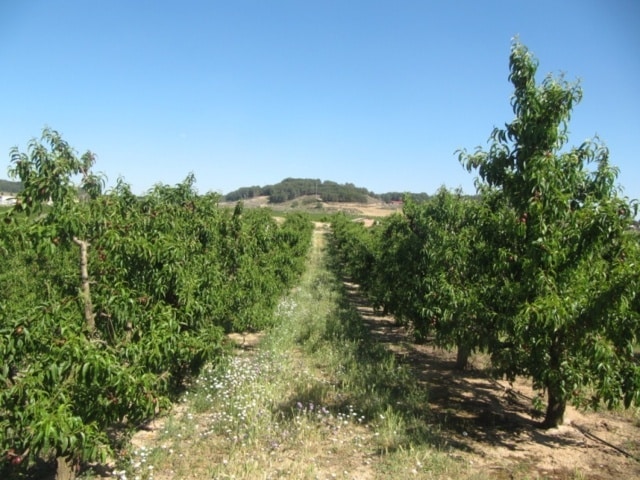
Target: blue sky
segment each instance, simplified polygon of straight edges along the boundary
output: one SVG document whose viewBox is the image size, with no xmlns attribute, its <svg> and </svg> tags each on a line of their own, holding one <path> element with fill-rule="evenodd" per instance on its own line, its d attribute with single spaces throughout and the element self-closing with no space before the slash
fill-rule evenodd
<svg viewBox="0 0 640 480">
<path fill-rule="evenodd" d="M 176 184 L 193 171 L 198 190 L 226 193 L 243 186 L 272 184 L 291 176 L 353 183 L 379 193 L 392 191 L 433 192 L 442 185 L 472 193 L 475 174 L 466 172 L 453 152 L 485 145 L 492 129 L 511 120 L 508 56 L 512 37 L 517 36 L 540 60 L 539 74 L 564 72 L 569 80 L 580 79 L 585 96 L 572 115 L 570 144 L 576 146 L 597 133 L 611 150 L 611 163 L 620 168 L 619 183 L 628 197 L 640 199 L 640 27 L 640 2 L 633 0 L 500 1 L 254 0 L 200 1 L 134 0 L 3 0 L 0 4 L 0 106 L 0 178 L 6 178 L 10 147 L 17 146 L 24 152 L 29 139 L 39 136 L 45 124 L 59 131 L 80 154 L 89 149 L 98 155 L 96 170 L 104 173 L 112 186 L 120 175 L 139 194 L 159 183 Z"/>
</svg>

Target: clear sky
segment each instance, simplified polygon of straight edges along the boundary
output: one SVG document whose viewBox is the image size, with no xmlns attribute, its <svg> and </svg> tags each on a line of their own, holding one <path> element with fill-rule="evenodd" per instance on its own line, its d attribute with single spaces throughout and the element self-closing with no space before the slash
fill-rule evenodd
<svg viewBox="0 0 640 480">
<path fill-rule="evenodd" d="M 0 178 L 6 178 L 11 146 L 26 152 L 27 141 L 39 135 L 45 125 L 57 130 L 80 154 L 89 149 L 98 155 L 96 170 L 104 173 L 112 186 L 120 175 L 139 194 L 158 183 L 177 184 L 193 171 L 198 191 L 227 193 L 243 186 L 272 184 L 291 176 L 353 183 L 378 193 L 404 191 L 433 193 L 441 185 L 474 193 L 474 176 L 461 166 L 453 152 L 485 145 L 492 129 L 513 119 L 507 62 L 512 38 L 517 35 L 540 61 L 539 75 L 565 73 L 568 80 L 580 79 L 585 94 L 572 116 L 570 146 L 598 134 L 611 150 L 611 163 L 621 169 L 618 181 L 627 196 L 640 199 L 640 4 L 638 0 L 435 1 L 425 0 L 0 0 Z"/>
</svg>

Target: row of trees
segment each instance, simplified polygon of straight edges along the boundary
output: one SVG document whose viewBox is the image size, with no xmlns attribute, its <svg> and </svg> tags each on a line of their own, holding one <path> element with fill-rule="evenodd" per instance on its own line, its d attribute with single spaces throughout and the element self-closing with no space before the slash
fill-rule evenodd
<svg viewBox="0 0 640 480">
<path fill-rule="evenodd" d="M 289 216 L 280 226 L 265 209 L 244 210 L 240 203 L 233 209 L 219 208 L 216 194 L 197 195 L 192 175 L 175 187 L 159 185 L 140 198 L 121 180 L 111 192 L 102 193 L 102 178 L 92 173 L 94 157 L 89 151 L 79 158 L 57 132 L 45 128 L 41 139 L 30 142 L 27 153 L 12 151 L 12 173 L 25 184 L 15 207 L 7 212 L 0 227 L 1 268 L 0 341 L 0 469 L 7 475 L 40 459 L 55 459 L 66 470 L 80 462 L 103 459 L 121 445 L 127 433 L 166 408 L 188 377 L 195 375 L 206 362 L 214 361 L 225 351 L 224 332 L 262 329 L 271 324 L 276 303 L 302 270 L 312 231 L 311 221 L 300 215 Z"/>
<path fill-rule="evenodd" d="M 388 193 L 372 195 L 381 201 L 386 203 L 397 202 L 403 202 L 406 197 L 410 197 L 413 201 L 425 201 L 429 199 L 430 195 L 424 192 L 420 193 L 396 192 L 388 192 Z"/>
<path fill-rule="evenodd" d="M 510 57 L 510 80 L 514 87 L 512 102 L 515 120 L 492 132 L 489 150 L 461 151 L 458 156 L 467 169 L 478 171 L 478 200 L 469 199 L 443 189 L 426 203 L 407 202 L 401 213 L 368 230 L 339 216 L 334 224 L 334 246 L 347 273 L 361 283 L 374 302 L 413 327 L 419 340 L 433 334 L 437 345 L 458 347 L 458 366 L 463 368 L 469 353 L 477 349 L 490 353 L 495 373 L 512 379 L 519 374 L 531 378 L 535 387 L 546 392 L 547 404 L 543 427 L 554 427 L 562 422 L 567 402 L 597 406 L 604 401 L 608 406 L 640 404 L 640 362 L 637 352 L 640 333 L 640 241 L 631 228 L 637 205 L 620 196 L 615 184 L 617 170 L 609 164 L 608 149 L 597 139 L 567 149 L 567 126 L 573 106 L 581 99 L 580 85 L 548 76 L 540 83 L 536 83 L 537 61 L 523 45 L 514 41 Z"/>
</svg>

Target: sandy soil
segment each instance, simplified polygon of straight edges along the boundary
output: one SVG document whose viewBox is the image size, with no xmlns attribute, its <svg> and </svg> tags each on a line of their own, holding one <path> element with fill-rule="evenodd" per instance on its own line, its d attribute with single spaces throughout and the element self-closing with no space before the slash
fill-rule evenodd
<svg viewBox="0 0 640 480">
<path fill-rule="evenodd" d="M 433 421 L 441 425 L 443 435 L 459 456 L 476 465 L 479 470 L 489 474 L 493 478 L 542 478 L 559 479 L 575 478 L 598 479 L 625 479 L 640 478 L 640 415 L 634 413 L 584 412 L 568 406 L 564 425 L 557 429 L 545 430 L 538 429 L 532 402 L 535 393 L 524 379 L 512 384 L 491 378 L 483 369 L 486 359 L 475 355 L 467 372 L 458 372 L 453 369 L 455 353 L 436 348 L 432 345 L 417 345 L 411 342 L 405 329 L 396 325 L 392 317 L 377 315 L 362 299 L 355 285 L 347 284 L 351 298 L 375 337 L 389 347 L 405 362 L 409 363 L 430 393 L 430 406 L 434 416 Z"/>
</svg>

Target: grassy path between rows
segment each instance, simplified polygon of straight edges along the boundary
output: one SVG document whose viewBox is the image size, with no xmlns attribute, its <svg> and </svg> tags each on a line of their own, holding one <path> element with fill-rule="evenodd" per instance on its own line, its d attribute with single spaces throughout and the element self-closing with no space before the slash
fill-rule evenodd
<svg viewBox="0 0 640 480">
<path fill-rule="evenodd" d="M 468 463 L 456 459 L 430 425 L 426 390 L 418 386 L 406 366 L 398 363 L 392 354 L 373 341 L 356 310 L 346 299 L 344 287 L 326 266 L 325 237 L 321 231 L 316 231 L 307 269 L 297 288 L 281 301 L 277 311 L 281 321 L 277 327 L 265 333 L 255 345 L 245 345 L 220 365 L 203 373 L 171 415 L 155 422 L 150 430 L 134 437 L 132 451 L 126 453 L 113 475 L 123 479 L 310 479 L 476 478 Z"/>
</svg>

